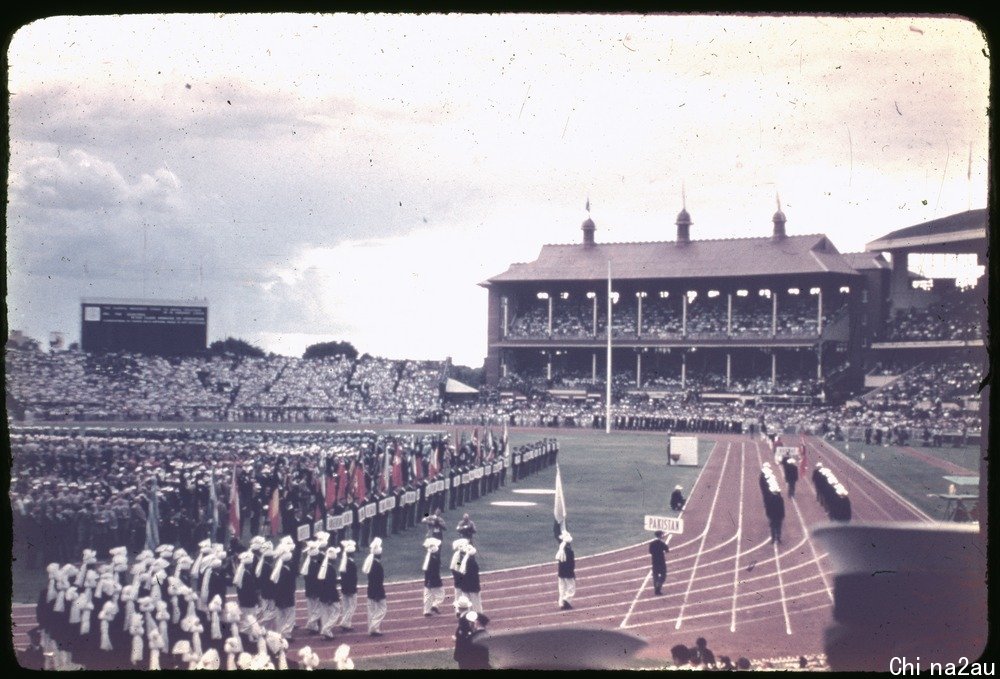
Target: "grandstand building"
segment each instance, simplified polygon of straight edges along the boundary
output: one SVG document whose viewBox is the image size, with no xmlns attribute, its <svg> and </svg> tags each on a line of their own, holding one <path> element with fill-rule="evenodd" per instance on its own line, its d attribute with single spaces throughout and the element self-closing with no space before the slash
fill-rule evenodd
<svg viewBox="0 0 1000 679">
<path fill-rule="evenodd" d="M 595 239 L 596 224 L 589 218 L 583 223 L 581 243 L 545 245 L 534 262 L 517 263 L 481 284 L 489 291 L 486 379 L 489 386 L 502 386 L 514 376 L 547 389 L 555 397 L 598 398 L 605 376 L 608 284 L 610 279 L 613 382 L 617 391 L 653 397 L 687 390 L 692 379 L 701 387 L 701 397 L 725 399 L 752 392 L 762 400 L 799 401 L 839 399 L 862 390 L 865 370 L 873 365 L 872 353 L 912 309 L 912 280 L 906 268 L 908 252 L 976 252 L 982 261 L 985 254 L 985 211 L 975 211 L 904 229 L 870 243 L 866 252 L 841 254 L 824 234 L 789 235 L 780 205 L 769 236 L 710 240 L 691 239 L 692 217 L 683 209 L 677 217 L 676 241 L 598 244 Z M 954 316 L 948 325 L 961 325 L 970 334 L 961 341 L 982 344 L 981 323 L 967 323 L 948 293 L 955 288 L 944 283 L 938 296 Z M 954 328 L 943 326 L 935 339 L 943 343 Z M 918 302 L 924 310 L 933 306 L 927 295 Z M 884 250 L 892 254 L 892 264 L 881 254 Z"/>
</svg>

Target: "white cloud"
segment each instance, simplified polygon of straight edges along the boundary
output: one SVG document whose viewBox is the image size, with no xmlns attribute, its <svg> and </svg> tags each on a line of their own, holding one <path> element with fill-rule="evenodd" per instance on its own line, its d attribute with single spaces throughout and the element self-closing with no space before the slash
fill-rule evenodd
<svg viewBox="0 0 1000 679">
<path fill-rule="evenodd" d="M 780 191 L 790 233 L 825 232 L 842 251 L 855 250 L 888 231 L 986 204 L 989 65 L 984 38 L 972 22 L 934 17 L 892 18 L 582 15 L 274 15 L 57 16 L 30 24 L 15 35 L 9 49 L 11 163 L 7 214 L 10 320 L 40 334 L 75 323 L 71 299 L 79 294 L 205 296 L 212 300 L 211 333 L 259 338 L 275 352 L 317 338 L 345 339 L 373 354 L 454 359 L 477 366 L 485 351 L 486 294 L 476 284 L 515 261 L 532 260 L 544 242 L 577 242 L 585 199 L 591 197 L 598 240 L 671 240 L 684 183 L 695 239 L 769 233 L 775 193 Z"/>
</svg>

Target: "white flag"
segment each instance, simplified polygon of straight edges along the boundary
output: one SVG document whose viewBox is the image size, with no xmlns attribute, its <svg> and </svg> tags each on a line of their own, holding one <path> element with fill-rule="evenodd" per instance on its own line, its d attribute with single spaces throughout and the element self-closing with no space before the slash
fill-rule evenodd
<svg viewBox="0 0 1000 679">
<path fill-rule="evenodd" d="M 560 470 L 558 464 L 556 466 L 555 490 L 554 505 L 554 519 L 562 528 L 566 519 L 566 509 Z"/>
</svg>

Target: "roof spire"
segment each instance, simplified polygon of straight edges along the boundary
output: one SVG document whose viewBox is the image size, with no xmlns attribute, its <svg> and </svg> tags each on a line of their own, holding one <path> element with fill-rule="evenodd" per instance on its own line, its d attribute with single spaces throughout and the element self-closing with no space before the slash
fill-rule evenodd
<svg viewBox="0 0 1000 679">
<path fill-rule="evenodd" d="M 595 243 L 594 236 L 595 228 L 595 224 L 590 217 L 590 206 L 589 195 L 585 205 L 588 215 L 588 217 L 582 225 L 583 237 L 583 244 L 586 246 L 593 246 Z"/>
<path fill-rule="evenodd" d="M 677 230 L 677 240 L 678 244 L 685 244 L 690 242 L 690 231 L 691 219 L 689 214 L 686 209 L 686 193 L 684 184 L 682 181 L 682 210 L 678 215 L 676 220 Z"/>
<path fill-rule="evenodd" d="M 780 196 L 776 190 L 776 196 L 777 210 L 772 219 L 774 226 L 772 238 L 775 241 L 783 240 L 786 236 L 786 232 L 785 228 L 786 218 L 781 209 Z"/>
</svg>

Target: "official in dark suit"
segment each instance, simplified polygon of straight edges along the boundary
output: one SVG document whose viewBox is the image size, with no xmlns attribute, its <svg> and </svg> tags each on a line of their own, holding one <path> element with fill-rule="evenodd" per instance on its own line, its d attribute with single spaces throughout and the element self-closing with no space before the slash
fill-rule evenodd
<svg viewBox="0 0 1000 679">
<path fill-rule="evenodd" d="M 667 575 L 666 553 L 669 551 L 669 547 L 665 540 L 663 531 L 655 531 L 654 538 L 648 545 L 648 550 L 651 556 L 653 579 L 654 595 L 662 595 L 662 587 L 665 582 Z"/>
</svg>

